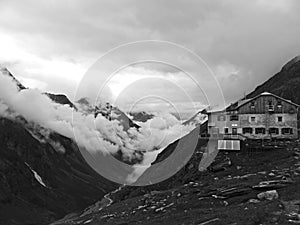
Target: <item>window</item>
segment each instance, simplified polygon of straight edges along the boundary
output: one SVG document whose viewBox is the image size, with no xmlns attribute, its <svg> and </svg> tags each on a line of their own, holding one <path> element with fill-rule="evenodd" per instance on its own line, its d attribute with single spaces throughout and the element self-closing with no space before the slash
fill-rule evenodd
<svg viewBox="0 0 300 225">
<path fill-rule="evenodd" d="M 265 128 L 255 128 L 255 133 L 258 134 L 265 134 Z"/>
<path fill-rule="evenodd" d="M 270 101 L 269 99 L 267 107 L 268 112 L 269 111 L 274 111 L 274 106 L 271 99 Z"/>
<path fill-rule="evenodd" d="M 244 135 L 245 134 L 252 134 L 253 133 L 253 129 L 250 127 L 246 127 L 242 129 Z"/>
<path fill-rule="evenodd" d="M 277 106 L 280 107 L 282 107 L 282 103 L 281 100 L 278 100 L 277 102 Z"/>
<path fill-rule="evenodd" d="M 229 133 L 229 129 L 227 128 L 228 127 L 224 128 L 224 133 L 227 134 Z"/>
<path fill-rule="evenodd" d="M 252 116 L 250 119 L 251 122 L 255 122 L 256 121 L 256 117 Z"/>
<path fill-rule="evenodd" d="M 277 102 L 277 108 L 279 112 L 282 112 L 283 111 L 282 102 L 283 101 L 279 100 Z"/>
<path fill-rule="evenodd" d="M 278 122 L 283 122 L 283 120 L 282 116 L 278 116 L 277 120 L 278 118 Z"/>
<path fill-rule="evenodd" d="M 256 108 L 255 107 L 255 102 L 254 101 L 250 103 L 251 110 L 252 109 Z"/>
<path fill-rule="evenodd" d="M 219 115 L 218 117 L 218 121 L 226 121 L 226 116 L 224 115 Z"/>
<path fill-rule="evenodd" d="M 269 128 L 269 134 L 279 134 L 279 129 L 277 128 Z"/>
<path fill-rule="evenodd" d="M 232 128 L 232 135 L 237 135 L 238 134 L 237 129 L 238 128 Z"/>
<path fill-rule="evenodd" d="M 268 105 L 267 110 L 270 111 L 274 111 L 274 105 Z"/>
<path fill-rule="evenodd" d="M 231 115 L 230 117 L 230 121 L 238 121 L 239 120 L 239 116 L 237 115 Z"/>
<path fill-rule="evenodd" d="M 282 128 L 281 131 L 283 135 L 288 134 L 293 134 L 293 129 L 291 128 Z"/>
<path fill-rule="evenodd" d="M 212 133 L 215 134 L 219 134 L 219 128 L 217 127 L 213 127 L 212 129 Z"/>
</svg>

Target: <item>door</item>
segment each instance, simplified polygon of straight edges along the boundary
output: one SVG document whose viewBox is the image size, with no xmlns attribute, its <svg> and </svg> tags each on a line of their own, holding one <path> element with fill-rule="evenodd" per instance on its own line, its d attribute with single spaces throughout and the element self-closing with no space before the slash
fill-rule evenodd
<svg viewBox="0 0 300 225">
<path fill-rule="evenodd" d="M 224 129 L 224 134 L 228 134 L 229 132 L 229 130 L 226 126 Z"/>
</svg>

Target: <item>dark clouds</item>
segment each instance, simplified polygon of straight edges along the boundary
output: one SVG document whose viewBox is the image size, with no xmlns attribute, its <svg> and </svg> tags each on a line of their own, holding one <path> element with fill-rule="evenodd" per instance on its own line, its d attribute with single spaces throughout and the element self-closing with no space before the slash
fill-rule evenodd
<svg viewBox="0 0 300 225">
<path fill-rule="evenodd" d="M 76 82 L 84 70 L 89 66 L 101 55 L 112 48 L 123 43 L 148 39 L 156 39 L 170 41 L 183 45 L 195 52 L 206 61 L 216 74 L 228 102 L 239 97 L 245 92 L 249 91 L 278 71 L 283 64 L 300 52 L 300 2 L 296 0 L 277 0 L 269 1 L 265 0 L 245 1 L 236 0 L 196 1 L 143 1 L 139 0 L 117 1 L 0 1 L 0 34 L 10 37 L 13 43 L 18 45 L 15 57 L 11 56 L 8 61 L 5 52 L 0 52 L 0 60 L 8 63 L 12 61 L 17 64 L 11 68 L 19 73 L 30 66 L 22 75 L 48 83 L 49 90 L 65 86 L 58 82 L 59 71 L 49 72 L 48 68 L 52 65 L 59 70 L 63 67 L 63 76 Z M 28 57 L 19 57 L 18 49 L 22 50 Z M 138 52 L 128 52 L 128 54 L 138 54 Z M 70 89 L 61 91 L 71 93 Z M 68 84 L 69 88 L 76 86 Z M 73 64 L 75 69 L 70 69 Z M 6 51 L 11 50 L 7 46 Z"/>
</svg>

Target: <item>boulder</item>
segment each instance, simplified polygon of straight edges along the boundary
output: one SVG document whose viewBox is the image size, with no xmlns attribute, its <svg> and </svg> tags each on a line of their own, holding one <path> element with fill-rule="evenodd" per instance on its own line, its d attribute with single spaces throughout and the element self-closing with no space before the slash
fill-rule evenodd
<svg viewBox="0 0 300 225">
<path fill-rule="evenodd" d="M 279 197 L 278 192 L 275 190 L 269 190 L 271 191 L 262 192 L 257 195 L 258 199 L 261 200 L 271 200 L 278 199 Z"/>
</svg>

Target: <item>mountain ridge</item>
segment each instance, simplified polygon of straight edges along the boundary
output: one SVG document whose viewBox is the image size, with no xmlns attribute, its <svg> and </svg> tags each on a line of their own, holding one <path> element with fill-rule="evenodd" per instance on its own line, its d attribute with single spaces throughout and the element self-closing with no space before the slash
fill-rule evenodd
<svg viewBox="0 0 300 225">
<path fill-rule="evenodd" d="M 286 63 L 279 72 L 274 75 L 266 81 L 258 86 L 251 92 L 245 98 L 252 98 L 264 92 L 269 92 L 284 98 L 292 101 L 297 104 L 300 104 L 300 55 L 295 57 Z"/>
<path fill-rule="evenodd" d="M 63 105 L 66 104 L 73 108 L 77 108 L 75 106 L 69 99 L 65 94 L 57 94 L 49 93 L 45 92 L 44 94 L 48 96 L 51 100 L 55 102 Z M 16 84 L 19 89 L 20 90 L 29 89 L 26 87 L 17 79 L 15 77 L 6 67 L 0 67 L 0 73 L 1 71 L 3 75 L 7 75 L 13 79 L 13 80 Z"/>
</svg>

